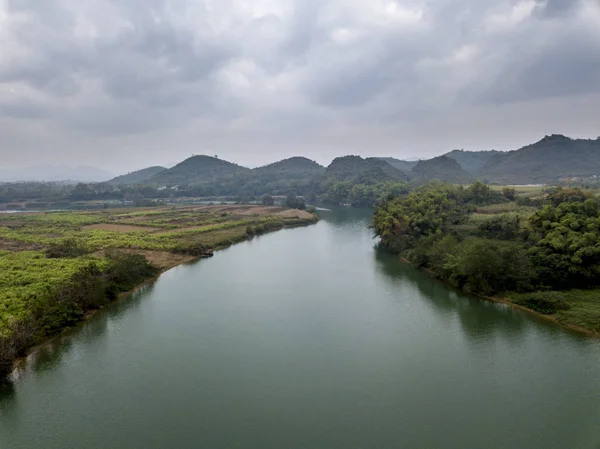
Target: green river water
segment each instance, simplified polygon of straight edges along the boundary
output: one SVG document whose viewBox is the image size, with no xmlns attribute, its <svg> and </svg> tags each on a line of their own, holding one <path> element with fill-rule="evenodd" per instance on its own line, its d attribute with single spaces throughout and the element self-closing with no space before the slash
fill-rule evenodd
<svg viewBox="0 0 600 449">
<path fill-rule="evenodd" d="M 449 289 L 388 254 L 374 249 L 366 212 L 346 209 L 321 213 L 322 221 L 314 226 L 272 233 L 217 253 L 214 258 L 171 269 L 152 284 L 96 315 L 88 322 L 32 355 L 16 374 L 12 387 L 0 391 L 0 449 L 63 448 L 350 449 L 448 448 L 465 449 L 600 449 L 600 341 L 574 334 L 503 305 L 478 300 Z"/>
</svg>

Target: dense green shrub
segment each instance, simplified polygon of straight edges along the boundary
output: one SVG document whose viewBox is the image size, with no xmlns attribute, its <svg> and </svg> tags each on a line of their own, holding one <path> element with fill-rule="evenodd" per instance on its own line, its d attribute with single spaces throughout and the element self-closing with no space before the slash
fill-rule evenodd
<svg viewBox="0 0 600 449">
<path fill-rule="evenodd" d="M 470 291 L 485 294 L 490 294 L 503 291 L 525 291 L 531 288 L 532 281 L 535 277 L 535 271 L 525 250 L 517 244 L 512 242 L 505 242 L 475 238 L 470 238 L 455 246 L 449 254 L 443 267 L 443 273 L 450 282 L 457 287 Z"/>
<path fill-rule="evenodd" d="M 547 292 L 535 292 L 522 295 L 517 298 L 514 302 L 541 313 L 546 314 L 554 314 L 561 310 L 568 310 L 570 306 L 562 293 L 555 291 L 549 291 Z"/>
<path fill-rule="evenodd" d="M 90 253 L 91 249 L 83 241 L 72 238 L 67 238 L 57 242 L 51 242 L 46 251 L 47 258 L 75 258 Z"/>
</svg>

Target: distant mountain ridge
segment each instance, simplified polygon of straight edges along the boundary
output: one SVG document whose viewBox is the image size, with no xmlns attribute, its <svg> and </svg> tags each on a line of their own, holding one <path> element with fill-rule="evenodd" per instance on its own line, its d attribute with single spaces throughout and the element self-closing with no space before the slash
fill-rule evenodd
<svg viewBox="0 0 600 449">
<path fill-rule="evenodd" d="M 335 158 L 325 171 L 325 176 L 335 178 L 340 180 L 349 181 L 360 183 L 365 179 L 375 179 L 378 181 L 384 181 L 409 182 L 408 176 L 403 172 L 394 167 L 385 161 L 378 158 L 363 158 L 359 156 L 352 155 Z"/>
<path fill-rule="evenodd" d="M 259 186 L 272 186 L 274 191 L 282 192 L 286 189 L 300 189 L 327 179 L 363 183 L 391 181 L 421 183 L 433 180 L 439 180 L 454 183 L 469 183 L 476 179 L 498 184 L 525 184 L 557 182 L 560 178 L 600 176 L 600 139 L 574 139 L 556 134 L 545 137 L 538 142 L 513 151 L 503 152 L 494 150 L 482 151 L 455 150 L 438 157 L 416 161 L 408 161 L 390 157 L 368 158 L 352 155 L 335 158 L 326 168 L 307 158 L 296 156 L 272 163 L 252 170 L 233 163 L 209 156 L 193 156 L 169 169 L 159 170 L 163 167 L 151 167 L 116 178 L 142 183 L 164 185 L 181 185 L 196 184 L 210 181 L 214 186 L 221 183 L 230 186 L 229 192 L 241 188 L 250 194 L 260 190 Z"/>
<path fill-rule="evenodd" d="M 125 175 L 121 175 L 108 181 L 112 184 L 136 184 L 143 183 L 159 173 L 168 170 L 164 167 L 160 166 L 154 166 L 132 172 Z"/>
<path fill-rule="evenodd" d="M 493 183 L 524 184 L 557 182 L 560 178 L 569 177 L 581 177 L 600 176 L 600 139 L 574 139 L 558 134 L 547 136 L 535 143 L 513 151 L 498 153 L 492 156 L 482 168 L 478 174 L 482 179 Z"/>
<path fill-rule="evenodd" d="M 411 161 L 398 159 L 391 157 L 381 157 L 377 159 L 379 159 L 386 162 L 393 167 L 397 169 L 406 173 L 410 173 L 417 164 L 418 160 Z"/>
<path fill-rule="evenodd" d="M 455 159 L 443 155 L 427 160 L 420 160 L 410 173 L 412 181 L 425 182 L 435 180 L 457 184 L 466 184 L 474 181 L 474 177 L 463 169 Z"/>
<path fill-rule="evenodd" d="M 493 155 L 500 154 L 502 152 L 495 150 L 479 151 L 454 150 L 444 155 L 453 159 L 460 164 L 460 165 L 464 170 L 472 175 L 477 175 Z"/>
<path fill-rule="evenodd" d="M 276 162 L 251 170 L 257 172 L 272 172 L 276 171 L 281 172 L 293 172 L 316 171 L 321 171 L 326 168 L 309 158 L 296 156 Z"/>
<path fill-rule="evenodd" d="M 249 169 L 233 163 L 213 157 L 204 155 L 195 155 L 185 160 L 171 168 L 160 172 L 148 179 L 148 182 L 153 183 L 174 185 L 196 183 L 211 180 L 219 177 L 247 172 Z"/>
</svg>

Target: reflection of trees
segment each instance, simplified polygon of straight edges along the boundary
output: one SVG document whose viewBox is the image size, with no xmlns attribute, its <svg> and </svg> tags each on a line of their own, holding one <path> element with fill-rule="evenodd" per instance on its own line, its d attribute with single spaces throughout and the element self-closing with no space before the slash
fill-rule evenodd
<svg viewBox="0 0 600 449">
<path fill-rule="evenodd" d="M 402 282 L 407 282 L 418 291 L 421 297 L 445 315 L 456 315 L 466 336 L 479 341 L 488 340 L 498 335 L 505 337 L 510 340 L 520 340 L 526 327 L 526 317 L 520 312 L 510 307 L 469 296 L 446 285 L 432 278 L 420 270 L 407 264 L 401 263 L 397 256 L 376 247 L 375 254 L 377 266 L 380 273 L 385 274 L 384 278 L 396 285 Z"/>
<path fill-rule="evenodd" d="M 347 207 L 336 207 L 331 209 L 331 211 L 319 211 L 318 214 L 321 219 L 326 222 L 329 223 L 335 227 L 341 227 L 345 228 L 350 227 L 358 227 L 365 228 L 370 225 L 373 212 L 372 209 L 368 209 Z"/>
<path fill-rule="evenodd" d="M 84 343 L 94 341 L 104 334 L 111 319 L 118 317 L 130 309 L 139 306 L 144 298 L 154 289 L 154 282 L 143 286 L 130 296 L 110 304 L 104 309 L 99 311 L 89 320 L 81 323 L 58 337 L 35 348 L 26 358 L 19 361 L 13 374 L 13 380 L 17 380 L 25 375 L 28 370 L 37 373 L 42 373 L 51 371 L 59 366 L 64 357 L 70 353 L 76 343 Z M 4 390 L 0 390 L 0 403 L 5 399 Z M 14 394 L 10 385 L 6 387 L 10 393 Z"/>
<path fill-rule="evenodd" d="M 13 402 L 15 394 L 15 389 L 14 384 L 9 382 L 5 384 L 0 385 L 0 419 L 2 419 L 2 409 L 9 401 Z"/>
</svg>

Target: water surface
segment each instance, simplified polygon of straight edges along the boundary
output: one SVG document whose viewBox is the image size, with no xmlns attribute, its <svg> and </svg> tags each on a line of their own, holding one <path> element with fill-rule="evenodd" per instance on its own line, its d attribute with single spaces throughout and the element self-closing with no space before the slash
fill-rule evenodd
<svg viewBox="0 0 600 449">
<path fill-rule="evenodd" d="M 113 305 L 69 335 L 31 357 L 12 387 L 0 394 L 0 448 L 121 448 L 294 449 L 381 448 L 598 449 L 600 445 L 600 342 L 568 332 L 507 307 L 466 297 L 432 280 L 388 254 L 375 250 L 364 212 L 346 209 L 321 213 L 323 219 L 318 225 L 270 234 L 217 253 L 214 258 L 173 269 L 128 300 Z"/>
</svg>

